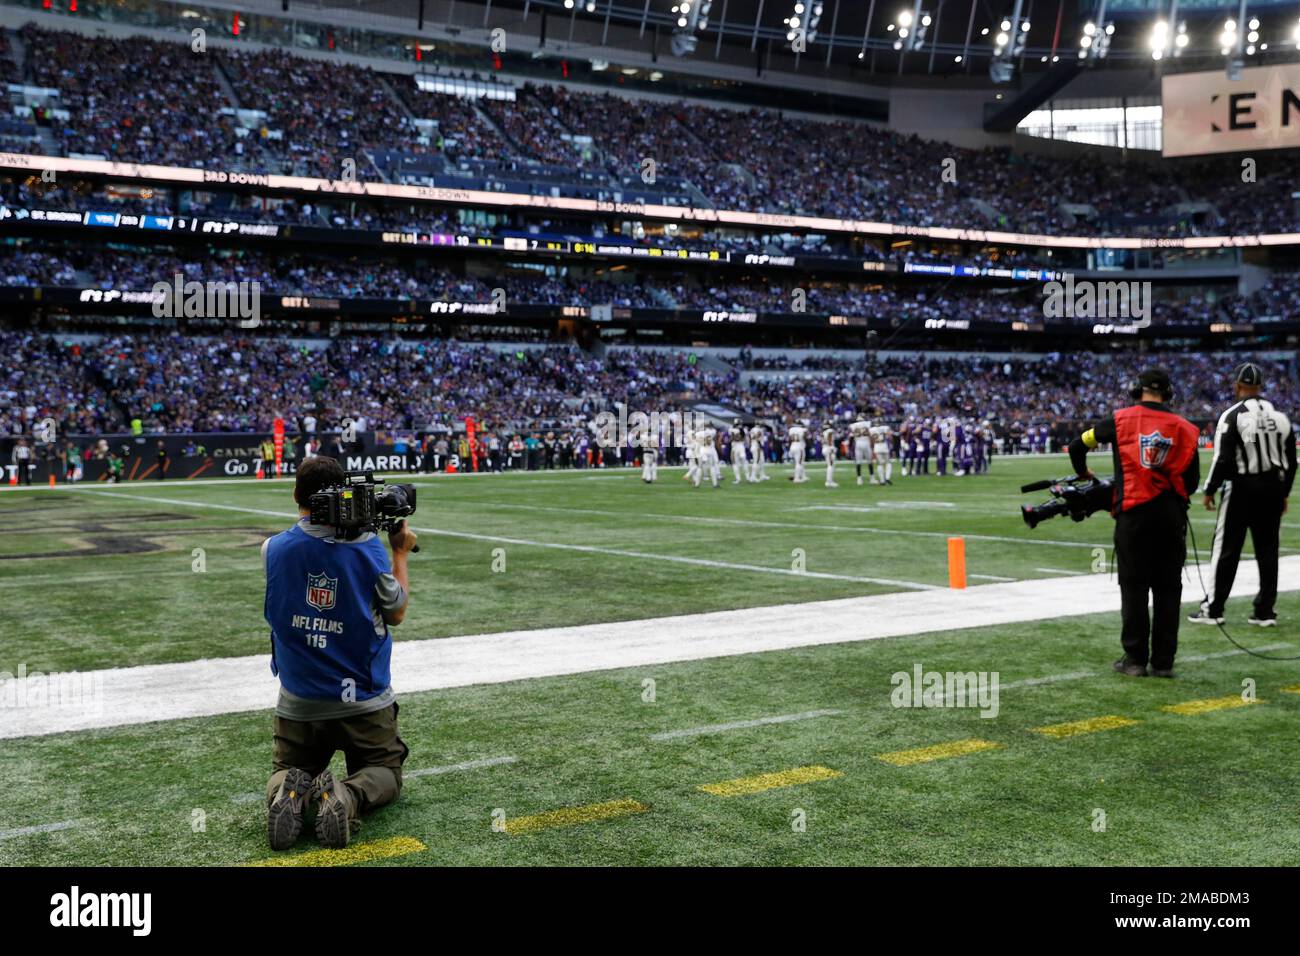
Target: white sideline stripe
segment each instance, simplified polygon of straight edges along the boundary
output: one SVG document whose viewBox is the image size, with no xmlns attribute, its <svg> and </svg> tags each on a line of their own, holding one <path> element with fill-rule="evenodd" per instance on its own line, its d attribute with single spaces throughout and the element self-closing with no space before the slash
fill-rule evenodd
<svg viewBox="0 0 1300 956">
<path fill-rule="evenodd" d="M 477 759 L 448 765 L 438 766 L 411 771 L 403 771 L 403 780 L 457 772 L 515 763 L 519 759 L 514 756 L 500 756 L 500 757 Z"/>
<path fill-rule="evenodd" d="M 880 528 L 867 526 L 815 524 L 681 514 L 645 512 L 637 510 L 634 516 L 639 519 L 652 519 L 734 525 L 749 527 L 793 528 L 802 531 L 829 531 L 937 538 L 946 539 L 954 535 L 943 532 Z M 467 506 L 602 516 L 629 517 L 629 512 L 595 509 L 569 508 L 499 502 L 472 502 L 456 502 L 455 508 L 462 511 Z M 1035 538 L 1023 538 L 978 534 L 958 534 L 968 540 L 989 541 L 1019 544 L 1033 544 L 1085 548 L 1110 547 L 1109 543 L 1082 542 Z"/>
<path fill-rule="evenodd" d="M 398 642 L 392 652 L 398 695 L 433 690 L 640 667 L 792 649 L 1032 622 L 1120 610 L 1119 584 L 1107 575 L 1089 575 L 978 585 L 961 590 L 907 592 L 627 621 Z M 4 708 L 0 739 L 273 709 L 279 684 L 270 673 L 268 654 L 101 670 L 102 706 Z M 1279 561 L 1279 592 L 1300 591 L 1300 556 L 1287 556 Z M 1242 565 L 1236 585 L 1244 595 L 1259 587 L 1255 564 Z M 16 681 L 12 693 L 25 696 L 28 677 Z M 1199 604 L 1199 594 L 1182 603 Z"/>
<path fill-rule="evenodd" d="M 824 709 L 799 713 L 780 715 L 663 732 L 650 735 L 649 739 L 658 742 L 689 737 L 716 734 L 741 729 L 813 719 L 821 717 L 842 715 L 843 711 L 835 709 Z"/>
<path fill-rule="evenodd" d="M 996 575 L 970 573 L 967 577 L 998 582 L 1007 582 L 1017 580 L 1016 578 Z"/>
<path fill-rule="evenodd" d="M 75 820 L 60 821 L 62 822 L 42 824 L 11 829 L 0 830 L 0 840 L 7 840 L 35 834 L 55 832 L 70 829 L 79 826 L 79 822 Z"/>
<path fill-rule="evenodd" d="M 540 541 L 416 526 L 412 525 L 413 530 L 420 533 L 505 544 L 598 554 L 713 568 L 807 578 L 812 578 L 885 585 L 920 590 L 944 590 L 941 586 L 890 578 L 836 574 L 832 573 L 763 566 L 593 546 Z M 296 514 L 238 506 L 91 490 L 84 493 L 186 507 L 232 511 L 292 520 L 296 519 Z"/>
<path fill-rule="evenodd" d="M 1057 575 L 1083 575 L 1090 572 L 1074 570 L 1043 567 L 1034 568 L 1035 571 L 1048 574 Z"/>
</svg>

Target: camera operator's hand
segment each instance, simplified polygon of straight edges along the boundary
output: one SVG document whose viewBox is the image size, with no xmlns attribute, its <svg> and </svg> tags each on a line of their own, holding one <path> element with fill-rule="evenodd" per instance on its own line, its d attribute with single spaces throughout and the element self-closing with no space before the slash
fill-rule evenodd
<svg viewBox="0 0 1300 956">
<path fill-rule="evenodd" d="M 1093 481 L 1097 480 L 1095 474 L 1090 470 L 1078 473 L 1077 478 L 1080 482 L 1087 481 Z"/>
<path fill-rule="evenodd" d="M 394 553 L 410 553 L 416 546 L 418 537 L 408 526 L 404 519 L 393 527 L 388 536 L 390 546 Z"/>
<path fill-rule="evenodd" d="M 1207 511 L 1214 511 L 1216 508 L 1215 495 L 1207 493 L 1204 497 L 1204 506 Z"/>
</svg>

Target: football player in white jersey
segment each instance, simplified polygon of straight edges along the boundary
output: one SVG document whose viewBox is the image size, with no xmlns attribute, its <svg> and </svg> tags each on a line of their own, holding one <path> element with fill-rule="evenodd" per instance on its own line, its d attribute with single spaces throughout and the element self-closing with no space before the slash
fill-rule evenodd
<svg viewBox="0 0 1300 956">
<path fill-rule="evenodd" d="M 744 474 L 746 462 L 746 454 L 745 450 L 746 432 L 739 419 L 736 419 L 729 430 L 731 444 L 730 451 L 730 456 L 734 477 L 733 485 L 741 483 Z"/>
<path fill-rule="evenodd" d="M 869 471 L 874 481 L 875 472 L 872 457 L 870 432 L 872 427 L 864 415 L 850 425 L 850 433 L 852 440 L 856 474 L 856 484 L 860 486 L 864 484 L 862 469 L 863 462 L 867 463 Z"/>
<path fill-rule="evenodd" d="M 794 468 L 794 473 L 791 480 L 797 483 L 803 483 L 808 480 L 805 471 L 805 464 L 807 429 L 804 425 L 796 422 L 788 427 L 787 436 L 791 458 Z"/>
<path fill-rule="evenodd" d="M 653 483 L 657 477 L 657 464 L 659 447 L 659 436 L 652 432 L 648 432 L 641 438 L 642 458 L 642 480 L 647 483 Z"/>
<path fill-rule="evenodd" d="M 829 488 L 839 487 L 833 477 L 833 472 L 836 455 L 836 440 L 833 425 L 828 423 L 822 431 L 822 444 L 823 456 L 826 463 L 826 477 L 825 486 Z"/>
<path fill-rule="evenodd" d="M 707 475 L 713 487 L 718 489 L 721 476 L 719 458 L 716 445 L 717 431 L 711 424 L 707 424 L 701 429 L 697 430 L 696 435 L 699 445 L 697 453 L 700 473 L 701 478 Z"/>
<path fill-rule="evenodd" d="M 684 448 L 687 465 L 687 470 L 683 478 L 692 482 L 695 487 L 699 486 L 701 477 L 699 457 L 699 443 L 696 429 L 687 427 L 684 432 Z"/>
<path fill-rule="evenodd" d="M 765 470 L 763 443 L 765 431 L 761 424 L 756 423 L 749 430 L 750 454 L 749 481 L 754 482 L 769 480 Z"/>
<path fill-rule="evenodd" d="M 884 424 L 877 424 L 870 429 L 870 437 L 872 444 L 872 454 L 876 467 L 872 482 L 883 485 L 892 485 L 891 430 L 889 426 Z"/>
</svg>

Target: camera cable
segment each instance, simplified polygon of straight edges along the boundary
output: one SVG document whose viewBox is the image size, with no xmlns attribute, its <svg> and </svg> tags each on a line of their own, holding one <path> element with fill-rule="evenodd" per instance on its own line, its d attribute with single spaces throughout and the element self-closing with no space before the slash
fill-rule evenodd
<svg viewBox="0 0 1300 956">
<path fill-rule="evenodd" d="M 1216 626 L 1226 639 L 1236 647 L 1247 654 L 1266 660 L 1277 661 L 1293 661 L 1300 660 L 1300 655 L 1292 656 L 1276 656 L 1265 654 L 1247 647 L 1238 642 L 1228 631 L 1223 623 L 1216 621 Z M 1201 589 L 1203 593 L 1203 601 L 1207 606 L 1209 602 L 1208 590 L 1205 584 L 1199 559 L 1199 553 L 1192 524 L 1189 516 L 1185 521 L 1185 527 L 1191 539 L 1193 556 Z"/>
</svg>

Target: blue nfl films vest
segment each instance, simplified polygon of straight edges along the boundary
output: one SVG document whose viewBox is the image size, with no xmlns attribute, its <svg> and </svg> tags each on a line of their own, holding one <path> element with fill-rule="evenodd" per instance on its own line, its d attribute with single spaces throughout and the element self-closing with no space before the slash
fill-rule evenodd
<svg viewBox="0 0 1300 956">
<path fill-rule="evenodd" d="M 357 701 L 368 700 L 389 688 L 392 641 L 386 626 L 377 634 L 371 612 L 378 576 L 391 570 L 387 553 L 377 536 L 363 542 L 334 542 L 314 537 L 297 525 L 271 538 L 266 551 L 267 588 L 263 614 L 271 628 L 272 648 L 271 668 L 289 694 L 308 699 L 342 701 L 352 679 Z"/>
</svg>

